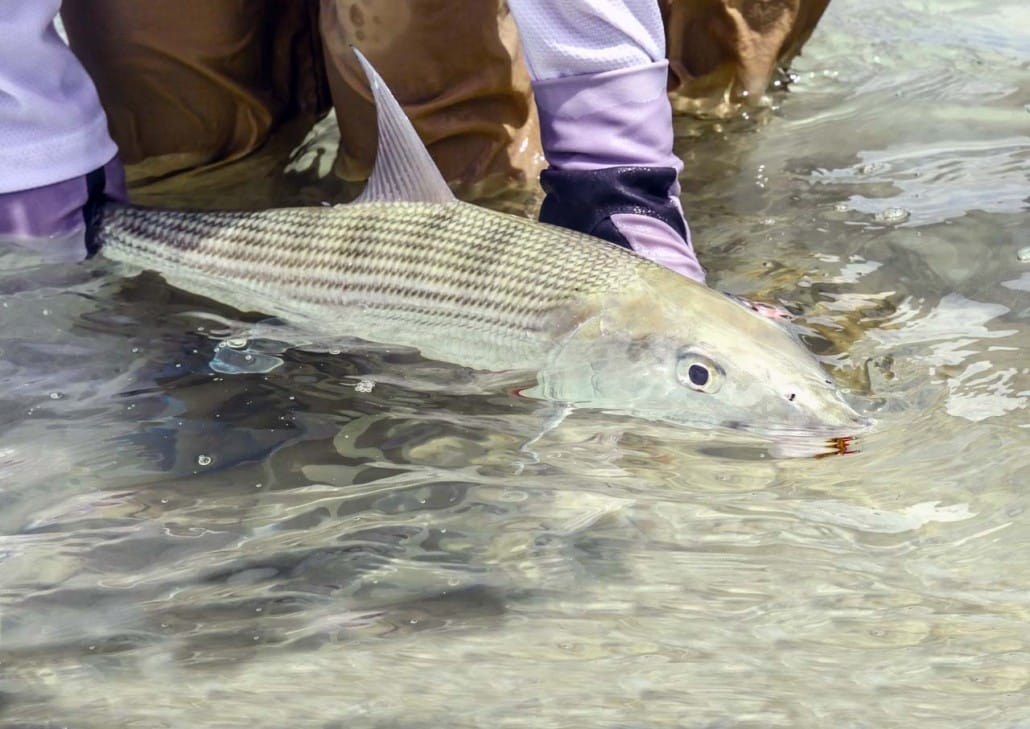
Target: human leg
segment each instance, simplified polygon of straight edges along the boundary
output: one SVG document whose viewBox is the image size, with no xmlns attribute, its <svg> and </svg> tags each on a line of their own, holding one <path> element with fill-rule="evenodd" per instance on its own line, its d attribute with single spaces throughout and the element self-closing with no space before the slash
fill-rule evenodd
<svg viewBox="0 0 1030 729">
<path fill-rule="evenodd" d="M 325 104 L 320 48 L 315 27 L 317 8 L 315 0 L 288 3 L 258 0 L 64 0 L 62 13 L 71 46 L 93 77 L 110 121 L 111 132 L 133 179 L 152 178 L 238 159 L 257 149 L 280 122 L 299 110 L 313 110 Z"/>
<path fill-rule="evenodd" d="M 375 116 L 365 79 L 349 47 L 358 46 L 382 75 L 415 126 L 447 181 L 458 187 L 508 185 L 517 180 L 535 179 L 541 163 L 528 76 L 522 63 L 514 23 L 501 3 L 422 0 L 321 0 L 321 27 L 329 79 L 342 137 L 335 170 L 344 179 L 357 181 L 366 179 L 372 167 L 376 146 Z"/>
</svg>

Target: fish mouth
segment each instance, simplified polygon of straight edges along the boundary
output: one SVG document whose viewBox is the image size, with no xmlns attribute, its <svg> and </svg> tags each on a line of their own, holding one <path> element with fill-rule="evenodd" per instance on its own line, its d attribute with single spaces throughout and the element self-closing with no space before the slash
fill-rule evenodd
<svg viewBox="0 0 1030 729">
<path fill-rule="evenodd" d="M 835 456 L 853 455 L 861 452 L 862 435 L 872 427 L 874 421 L 856 413 L 856 417 L 849 424 L 832 424 L 761 426 L 734 424 L 739 426 L 737 431 L 759 439 L 766 444 L 768 454 L 775 458 L 796 459 L 814 458 L 819 459 Z"/>
<path fill-rule="evenodd" d="M 873 427 L 875 421 L 857 411 L 848 404 L 842 401 L 829 408 L 818 412 L 808 411 L 803 416 L 772 423 L 753 423 L 736 420 L 725 424 L 729 428 L 765 437 L 777 438 L 821 438 L 830 439 L 849 438 L 865 434 Z"/>
<path fill-rule="evenodd" d="M 874 424 L 873 420 L 849 408 L 849 413 L 839 413 L 837 417 L 827 419 L 821 414 L 815 418 L 809 423 L 799 426 L 799 430 L 809 434 L 834 438 L 851 437 L 867 433 Z"/>
<path fill-rule="evenodd" d="M 828 411 L 823 411 L 816 414 L 816 419 L 834 429 L 845 429 L 855 433 L 863 433 L 869 430 L 874 424 L 873 419 L 861 413 L 846 399 L 842 393 L 837 392 L 833 402 L 834 408 L 832 408 L 833 416 L 829 418 L 826 417 Z"/>
<path fill-rule="evenodd" d="M 873 425 L 875 421 L 860 412 L 856 406 L 838 389 L 832 386 L 825 389 L 821 388 L 801 392 L 789 402 L 797 406 L 796 416 L 789 425 L 808 433 L 823 435 L 830 437 L 846 437 L 866 433 Z"/>
<path fill-rule="evenodd" d="M 863 434 L 874 424 L 871 419 L 855 413 L 854 418 L 846 424 L 837 423 L 833 424 L 819 423 L 802 424 L 797 422 L 787 423 L 760 424 L 729 419 L 712 428 L 725 433 L 729 442 L 736 442 L 739 438 L 753 446 L 760 445 L 763 455 L 779 459 L 820 459 L 861 453 Z"/>
<path fill-rule="evenodd" d="M 740 411 L 717 416 L 705 422 L 671 416 L 656 418 L 677 425 L 686 425 L 719 429 L 754 435 L 764 439 L 797 438 L 809 440 L 814 439 L 834 439 L 855 437 L 867 433 L 875 424 L 874 420 L 861 413 L 847 401 L 839 391 L 828 396 L 805 398 L 809 401 L 803 406 L 800 397 L 790 402 L 793 407 L 785 409 L 781 406 L 773 412 L 767 412 L 763 415 L 744 413 Z"/>
<path fill-rule="evenodd" d="M 728 424 L 729 428 L 767 438 L 778 439 L 782 438 L 829 439 L 853 438 L 867 433 L 874 424 L 873 420 L 861 416 L 849 424 L 829 424 L 823 423 L 801 424 L 796 423 L 786 424 L 760 425 L 737 423 Z"/>
</svg>

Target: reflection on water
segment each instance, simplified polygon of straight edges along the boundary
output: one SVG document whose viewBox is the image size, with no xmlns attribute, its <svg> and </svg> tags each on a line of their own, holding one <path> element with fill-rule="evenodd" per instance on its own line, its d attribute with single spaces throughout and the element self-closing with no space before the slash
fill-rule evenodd
<svg viewBox="0 0 1030 729">
<path fill-rule="evenodd" d="M 798 64 L 794 91 L 757 117 L 725 124 L 681 121 L 686 207 L 715 286 L 780 303 L 797 312 L 809 342 L 878 424 L 841 458 L 782 457 L 824 452 L 822 444 L 768 444 L 737 433 L 683 430 L 588 412 L 562 413 L 511 394 L 505 382 L 386 349 L 284 350 L 274 338 L 233 339 L 264 326 L 209 302 L 176 292 L 151 275 L 124 281 L 102 261 L 73 267 L 7 251 L 0 262 L 0 719 L 5 726 L 595 726 L 1023 726 L 1030 723 L 1030 614 L 1026 474 L 1030 472 L 1027 265 L 1028 195 L 1027 76 L 1030 18 L 1022 3 L 836 1 Z M 276 191 L 265 180 L 235 198 L 244 206 L 268 194 L 306 203 L 337 194 L 296 178 Z M 190 193 L 222 206 L 235 182 L 196 180 Z"/>
</svg>

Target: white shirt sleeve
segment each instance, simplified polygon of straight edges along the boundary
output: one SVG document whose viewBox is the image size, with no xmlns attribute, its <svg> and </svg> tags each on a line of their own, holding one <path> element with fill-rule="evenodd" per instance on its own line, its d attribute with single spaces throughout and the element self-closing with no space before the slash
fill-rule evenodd
<svg viewBox="0 0 1030 729">
<path fill-rule="evenodd" d="M 531 77 L 536 81 L 629 68 L 665 59 L 665 33 L 658 0 L 508 0 L 508 4 L 515 19 Z"/>
<path fill-rule="evenodd" d="M 0 193 L 30 189 L 78 177 L 104 165 L 115 156 L 117 149 L 108 132 L 106 119 L 94 86 L 86 71 L 58 35 L 53 22 L 60 9 L 60 0 L 0 0 L 0 156 Z"/>
</svg>

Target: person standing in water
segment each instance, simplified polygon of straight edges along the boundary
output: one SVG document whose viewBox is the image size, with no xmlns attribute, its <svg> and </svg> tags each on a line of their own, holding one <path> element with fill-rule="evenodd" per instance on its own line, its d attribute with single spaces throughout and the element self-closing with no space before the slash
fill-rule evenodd
<svg viewBox="0 0 1030 729">
<path fill-rule="evenodd" d="M 329 0 L 279 3 L 268 0 L 153 0 L 41 0 L 35 3 L 0 0 L 0 32 L 13 41 L 0 51 L 0 167 L 0 235 L 39 238 L 70 233 L 82 227 L 81 209 L 89 196 L 125 199 L 121 160 L 139 180 L 236 160 L 257 149 L 274 129 L 293 116 L 335 108 L 341 136 L 335 171 L 344 179 L 363 180 L 372 168 L 376 131 L 368 93 L 348 46 L 361 47 L 398 96 L 447 180 L 459 189 L 535 178 L 541 149 L 550 166 L 539 175 L 546 194 L 540 219 L 605 238 L 703 283 L 705 274 L 695 254 L 679 199 L 680 160 L 674 155 L 666 34 L 676 50 L 674 78 L 687 93 L 724 97 L 766 87 L 778 57 L 795 54 L 829 0 L 767 0 L 761 3 L 638 0 L 553 2 L 513 0 L 503 3 L 443 3 L 426 0 Z M 72 48 L 63 45 L 52 22 L 60 9 Z"/>
</svg>

